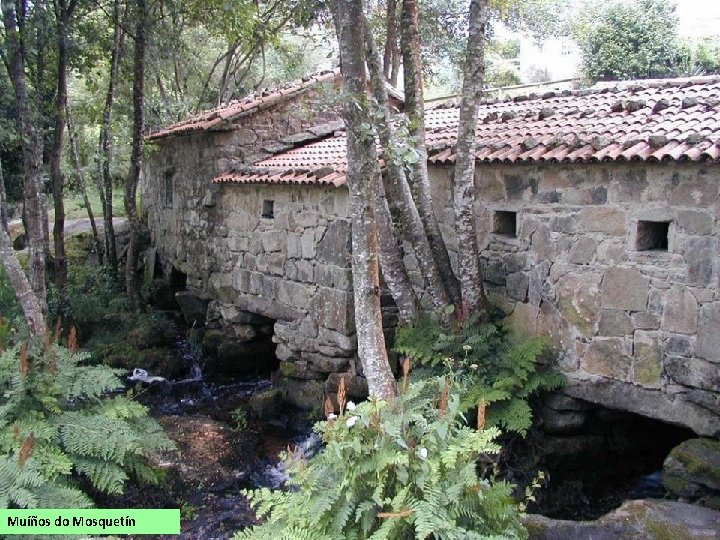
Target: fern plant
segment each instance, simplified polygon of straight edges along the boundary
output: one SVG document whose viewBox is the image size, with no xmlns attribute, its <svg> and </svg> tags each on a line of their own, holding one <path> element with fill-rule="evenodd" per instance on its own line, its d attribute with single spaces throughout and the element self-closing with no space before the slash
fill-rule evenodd
<svg viewBox="0 0 720 540">
<path fill-rule="evenodd" d="M 449 329 L 440 323 L 429 318 L 422 318 L 413 325 L 398 328 L 396 340 L 396 350 L 421 366 L 425 366 L 432 371 L 452 370 L 463 389 L 463 408 L 469 408 L 481 403 L 487 406 L 486 423 L 491 426 L 498 426 L 524 435 L 532 424 L 532 413 L 528 398 L 541 391 L 559 388 L 563 383 L 562 375 L 538 365 L 538 359 L 546 349 L 546 343 L 542 338 L 531 339 L 518 344 L 511 343 L 504 328 L 492 323 L 478 324 L 476 318 L 470 318 L 458 328 Z"/>
<path fill-rule="evenodd" d="M 346 414 L 315 425 L 326 445 L 323 452 L 307 461 L 291 454 L 285 457 L 291 476 L 290 489 L 286 491 L 263 489 L 246 493 L 260 516 L 266 520 L 263 524 L 238 533 L 235 538 L 249 540 L 347 540 L 506 539 L 525 538 L 526 534 L 519 521 L 518 511 L 510 496 L 512 486 L 477 476 L 476 460 L 480 455 L 497 453 L 501 449 L 495 440 L 499 434 L 498 428 L 472 429 L 464 420 L 457 386 L 444 378 L 431 378 L 411 384 L 406 393 L 390 403 L 375 400 L 351 407 Z"/>
<path fill-rule="evenodd" d="M 28 508 L 87 507 L 93 504 L 91 498 L 82 488 L 88 484 L 97 491 L 110 494 L 121 493 L 130 475 L 146 481 L 159 481 L 159 473 L 147 464 L 146 457 L 149 453 L 175 447 L 155 420 L 148 416 L 146 408 L 125 395 L 108 396 L 108 392 L 121 387 L 120 371 L 100 365 L 88 365 L 89 354 L 75 352 L 54 344 L 47 344 L 28 350 L 27 346 L 15 346 L 0 353 L 0 508 L 15 507 Z"/>
</svg>

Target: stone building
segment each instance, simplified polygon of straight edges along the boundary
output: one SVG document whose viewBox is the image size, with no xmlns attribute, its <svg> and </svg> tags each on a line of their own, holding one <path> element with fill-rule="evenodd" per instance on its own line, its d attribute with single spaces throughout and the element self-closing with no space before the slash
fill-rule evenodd
<svg viewBox="0 0 720 540">
<path fill-rule="evenodd" d="M 568 376 L 566 394 L 688 427 L 701 434 L 720 433 L 720 190 L 720 78 L 623 83 L 611 88 L 546 93 L 484 104 L 479 113 L 476 180 L 479 241 L 488 296 L 507 314 L 506 323 L 517 333 L 548 335 L 555 347 L 554 365 Z M 283 383 L 291 400 L 302 405 L 319 402 L 323 392 L 333 393 L 343 372 L 354 395 L 367 390 L 356 358 L 349 258 L 351 218 L 348 214 L 344 128 L 326 113 L 311 115 L 320 83 L 314 82 L 290 99 L 279 98 L 273 107 L 237 117 L 229 131 L 216 132 L 198 122 L 190 137 L 172 128 L 149 137 L 159 143 L 145 169 L 145 200 L 153 241 L 165 270 L 187 275 L 187 288 L 207 300 L 208 334 L 248 344 L 272 332 Z M 427 111 L 430 170 L 436 212 L 451 251 L 457 253 L 451 206 L 451 177 L 458 108 L 450 104 Z M 264 134 L 249 142 L 242 134 L 279 121 L 287 123 L 271 134 L 284 144 L 270 144 Z M 414 267 L 411 246 L 405 246 L 408 265 Z M 423 284 L 417 272 L 412 275 L 419 290 Z M 267 156 L 254 160 L 259 147 Z M 297 110 L 299 120 L 287 120 Z"/>
</svg>

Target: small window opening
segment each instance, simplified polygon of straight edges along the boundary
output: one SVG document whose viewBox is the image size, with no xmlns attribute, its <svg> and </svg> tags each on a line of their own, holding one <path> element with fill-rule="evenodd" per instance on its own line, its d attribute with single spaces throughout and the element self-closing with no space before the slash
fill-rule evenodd
<svg viewBox="0 0 720 540">
<path fill-rule="evenodd" d="M 644 221 L 640 220 L 637 225 L 636 248 L 639 251 L 668 251 L 668 242 L 670 222 Z"/>
<path fill-rule="evenodd" d="M 274 219 L 274 200 L 264 200 L 262 208 L 262 215 L 261 213 L 262 218 L 270 219 Z"/>
<path fill-rule="evenodd" d="M 173 208 L 173 181 L 174 171 L 170 170 L 165 173 L 165 195 L 164 202 L 166 208 Z"/>
<path fill-rule="evenodd" d="M 494 216 L 494 233 L 514 238 L 517 238 L 517 213 L 512 211 L 495 211 Z"/>
</svg>

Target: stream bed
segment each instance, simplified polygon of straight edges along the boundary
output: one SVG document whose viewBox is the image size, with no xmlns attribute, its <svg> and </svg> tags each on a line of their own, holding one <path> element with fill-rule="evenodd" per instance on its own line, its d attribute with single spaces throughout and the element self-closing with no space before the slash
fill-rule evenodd
<svg viewBox="0 0 720 540">
<path fill-rule="evenodd" d="M 154 462 L 167 472 L 165 479 L 157 486 L 129 484 L 123 496 L 105 498 L 97 502 L 104 507 L 161 508 L 180 508 L 182 525 L 181 539 L 227 539 L 240 529 L 255 523 L 255 516 L 241 490 L 261 487 L 280 488 L 287 479 L 278 455 L 289 447 L 319 445 L 319 440 L 312 432 L 312 424 L 302 412 L 288 408 L 270 420 L 256 421 L 247 414 L 247 403 L 251 397 L 272 387 L 270 377 L 254 377 L 241 380 L 206 380 L 189 344 L 184 338 L 177 341 L 178 354 L 187 365 L 188 377 L 182 380 L 135 384 L 136 399 L 150 408 L 152 416 L 159 421 L 177 445 L 178 451 L 152 457 Z"/>
<path fill-rule="evenodd" d="M 98 500 L 99 506 L 120 508 L 180 508 L 182 524 L 181 539 L 227 539 L 239 530 L 255 523 L 255 516 L 241 490 L 263 487 L 276 488 L 283 486 L 287 478 L 278 455 L 286 449 L 300 447 L 310 455 L 321 447 L 320 439 L 312 430 L 312 424 L 305 413 L 288 407 L 279 411 L 273 417 L 260 421 L 249 416 L 247 405 L 252 396 L 272 388 L 271 378 L 259 376 L 240 380 L 212 380 L 203 377 L 202 368 L 189 342 L 181 337 L 176 344 L 177 353 L 186 367 L 187 378 L 181 380 L 134 384 L 138 400 L 150 408 L 152 414 L 176 443 L 179 451 L 155 456 L 154 461 L 168 473 L 159 486 L 128 485 L 125 495 Z M 555 445 L 567 450 L 569 439 L 561 438 L 553 443 L 546 438 L 533 443 L 531 436 L 514 464 L 521 474 L 543 469 L 551 471 L 548 485 L 538 493 L 537 501 L 528 510 L 551 517 L 576 520 L 593 519 L 621 505 L 624 501 L 637 498 L 662 498 L 665 494 L 657 464 L 660 456 L 651 456 L 647 445 L 625 451 L 608 451 L 605 444 L 588 446 L 593 450 L 588 454 L 577 452 L 553 454 L 548 449 Z M 614 418 L 611 423 L 614 440 L 620 423 Z M 637 434 L 637 425 L 628 425 L 629 433 Z M 629 460 L 625 466 L 617 468 L 617 463 Z M 536 450 L 531 453 L 526 450 L 534 445 Z"/>
</svg>

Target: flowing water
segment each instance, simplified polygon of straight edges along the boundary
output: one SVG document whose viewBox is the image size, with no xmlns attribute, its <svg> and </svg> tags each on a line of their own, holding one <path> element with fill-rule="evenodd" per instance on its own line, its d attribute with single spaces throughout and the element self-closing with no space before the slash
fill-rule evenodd
<svg viewBox="0 0 720 540">
<path fill-rule="evenodd" d="M 124 496 L 99 502 L 105 506 L 147 508 L 180 508 L 182 517 L 182 539 L 224 539 L 255 522 L 255 517 L 242 490 L 264 487 L 276 489 L 285 487 L 289 475 L 278 455 L 289 448 L 310 458 L 322 448 L 321 438 L 312 431 L 311 423 L 301 412 L 287 408 L 268 420 L 257 421 L 242 413 L 251 397 L 272 387 L 270 377 L 256 377 L 239 380 L 210 380 L 203 376 L 203 359 L 187 339 L 181 337 L 176 344 L 178 358 L 185 365 L 187 377 L 177 380 L 150 383 L 134 382 L 139 400 L 147 406 L 177 444 L 180 452 L 155 457 L 155 463 L 168 470 L 167 478 L 160 486 L 146 487 L 131 485 Z M 577 454 L 560 459 L 560 471 L 551 472 L 551 484 L 544 489 L 532 511 L 566 519 L 593 519 L 630 499 L 664 497 L 660 473 L 648 463 L 618 481 L 599 471 L 604 468 L 613 469 L 628 455 Z M 580 477 L 586 472 L 599 472 L 590 484 Z M 574 469 L 562 471 L 567 459 L 578 462 Z M 642 463 L 648 456 L 643 451 L 636 462 Z M 543 468 L 551 463 L 551 459 L 540 464 Z M 598 489 L 587 489 L 591 483 Z"/>
<path fill-rule="evenodd" d="M 229 539 L 233 533 L 255 522 L 255 518 L 241 490 L 261 487 L 282 488 L 288 480 L 287 473 L 279 458 L 280 453 L 289 448 L 297 449 L 307 456 L 313 455 L 321 446 L 320 438 L 311 431 L 311 423 L 298 410 L 284 409 L 274 418 L 262 422 L 251 419 L 244 411 L 251 397 L 272 387 L 270 377 L 255 377 L 238 380 L 209 380 L 203 376 L 203 359 L 187 339 L 179 338 L 176 345 L 179 360 L 186 366 L 187 377 L 177 380 L 146 383 L 129 380 L 128 385 L 134 386 L 139 400 L 150 408 L 152 416 L 158 420 L 178 446 L 179 452 L 154 457 L 155 463 L 167 471 L 167 476 L 160 486 L 144 486 L 130 485 L 123 496 L 101 501 L 102 506 L 148 508 L 181 508 L 182 532 L 179 539 Z"/>
</svg>

